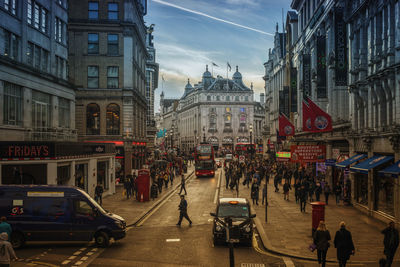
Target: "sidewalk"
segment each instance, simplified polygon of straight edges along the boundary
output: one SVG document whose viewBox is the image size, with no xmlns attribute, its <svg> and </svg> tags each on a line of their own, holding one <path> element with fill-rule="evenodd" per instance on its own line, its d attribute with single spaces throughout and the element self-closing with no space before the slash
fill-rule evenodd
<svg viewBox="0 0 400 267">
<path fill-rule="evenodd" d="M 268 223 L 265 222 L 265 205 L 262 205 L 262 188 L 260 192 L 259 205 L 251 205 L 258 215 L 255 219 L 258 228 L 262 228 L 259 232 L 265 247 L 269 250 L 285 255 L 301 258 L 317 259 L 316 252 L 310 252 L 308 248 L 312 241 L 311 233 L 312 217 L 311 206 L 308 202 L 306 208 L 306 213 L 301 213 L 299 204 L 295 203 L 294 190 L 293 185 L 290 194 L 290 202 L 283 199 L 282 186 L 280 186 L 280 192 L 274 192 L 274 188 L 271 182 L 268 186 Z M 346 221 L 346 227 L 352 234 L 353 240 L 356 250 L 355 255 L 350 257 L 349 263 L 353 262 L 373 262 L 378 264 L 379 259 L 383 256 L 383 235 L 379 232 L 387 226 L 385 224 L 360 212 L 355 208 L 350 206 L 336 205 L 335 200 L 333 195 L 331 195 L 325 210 L 325 220 L 332 239 L 330 248 L 327 255 L 327 260 L 332 261 L 336 261 L 336 250 L 333 244 L 333 239 L 341 221 Z M 224 173 L 221 185 L 221 197 L 236 197 L 236 190 L 225 189 Z M 248 198 L 251 202 L 250 190 L 241 183 L 239 189 L 239 196 Z M 400 261 L 400 253 L 396 253 L 395 261 Z M 324 196 L 321 200 L 325 200 Z"/>
<path fill-rule="evenodd" d="M 159 203 L 175 189 L 180 186 L 181 177 L 175 177 L 173 182 L 173 186 L 169 183 L 167 190 L 164 185 L 162 191 L 154 201 L 151 198 L 150 201 L 144 202 L 140 202 L 133 198 L 127 199 L 123 194 L 124 187 L 121 185 L 116 186 L 116 193 L 112 195 L 107 196 L 103 198 L 103 208 L 124 218 L 128 226 L 134 223 L 139 220 L 142 216 Z M 187 172 L 185 175 L 186 180 L 194 171 L 194 165 L 189 165 Z"/>
</svg>

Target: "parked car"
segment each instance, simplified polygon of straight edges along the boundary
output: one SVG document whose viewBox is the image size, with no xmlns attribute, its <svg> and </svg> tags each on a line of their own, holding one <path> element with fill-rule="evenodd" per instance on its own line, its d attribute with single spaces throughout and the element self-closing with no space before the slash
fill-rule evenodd
<svg viewBox="0 0 400 267">
<path fill-rule="evenodd" d="M 76 187 L 68 186 L 42 185 L 2 185 L 0 188 L 0 214 L 6 217 L 11 226 L 13 231 L 11 235 L 10 240 L 14 248 L 20 248 L 28 241 L 90 241 L 94 239 L 98 246 L 105 247 L 109 245 L 110 238 L 116 240 L 124 238 L 126 234 L 126 223 L 124 219 L 119 216 L 106 211 L 84 191 Z"/>
<path fill-rule="evenodd" d="M 227 222 L 225 221 L 229 218 L 232 219 L 232 228 L 230 234 L 230 238 L 233 243 L 242 243 L 248 246 L 252 245 L 253 228 L 253 224 L 252 220 L 257 214 L 251 214 L 250 210 L 250 206 L 248 200 L 244 198 L 220 198 L 217 205 L 215 213 L 210 213 L 210 215 L 214 217 L 212 233 L 213 233 L 213 241 L 214 245 L 218 245 L 226 242 L 226 226 Z"/>
</svg>

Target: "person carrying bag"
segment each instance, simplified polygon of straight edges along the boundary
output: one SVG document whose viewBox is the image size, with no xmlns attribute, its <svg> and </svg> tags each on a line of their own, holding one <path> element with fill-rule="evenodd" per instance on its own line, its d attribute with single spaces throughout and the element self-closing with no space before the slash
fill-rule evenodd
<svg viewBox="0 0 400 267">
<path fill-rule="evenodd" d="M 317 250 L 317 252 L 318 262 L 320 266 L 325 267 L 326 261 L 326 257 L 329 246 L 330 248 L 330 244 L 329 242 L 331 239 L 330 233 L 327 229 L 324 221 L 320 221 L 319 225 L 317 229 L 314 233 L 313 236 L 314 243 Z"/>
</svg>

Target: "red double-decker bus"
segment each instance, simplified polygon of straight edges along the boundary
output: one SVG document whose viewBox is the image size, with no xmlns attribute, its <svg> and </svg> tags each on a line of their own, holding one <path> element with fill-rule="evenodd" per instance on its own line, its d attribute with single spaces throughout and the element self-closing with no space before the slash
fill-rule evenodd
<svg viewBox="0 0 400 267">
<path fill-rule="evenodd" d="M 255 153 L 256 149 L 256 144 L 244 143 L 237 143 L 235 146 L 235 155 L 238 159 L 240 156 L 244 156 L 246 159 L 250 158 L 252 153 Z"/>
<path fill-rule="evenodd" d="M 215 167 L 214 150 L 212 145 L 207 143 L 200 143 L 195 149 L 194 155 L 195 163 L 195 173 L 197 177 L 202 177 L 209 176 L 214 177 L 215 173 Z"/>
</svg>

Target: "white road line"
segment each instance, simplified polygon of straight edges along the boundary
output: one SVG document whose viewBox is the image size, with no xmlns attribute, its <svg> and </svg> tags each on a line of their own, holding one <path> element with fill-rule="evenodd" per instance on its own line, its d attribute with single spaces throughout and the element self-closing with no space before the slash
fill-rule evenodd
<svg viewBox="0 0 400 267">
<path fill-rule="evenodd" d="M 69 260 L 73 260 L 77 257 L 75 256 L 71 256 L 67 259 Z"/>
<path fill-rule="evenodd" d="M 81 258 L 82 261 L 86 261 L 88 258 L 89 257 L 85 256 Z"/>
<path fill-rule="evenodd" d="M 77 251 L 74 253 L 72 254 L 76 256 L 81 254 L 83 252 L 81 251 Z"/>
<path fill-rule="evenodd" d="M 166 242 L 178 242 L 181 240 L 179 239 L 166 239 Z"/>
<path fill-rule="evenodd" d="M 70 260 L 66 260 L 64 261 L 60 264 L 65 265 L 71 262 L 70 261 Z"/>
<path fill-rule="evenodd" d="M 89 252 L 85 254 L 88 256 L 90 256 L 94 254 L 93 252 Z"/>
<path fill-rule="evenodd" d="M 291 259 L 286 257 L 282 257 L 282 258 L 284 262 L 287 267 L 295 267 L 295 266 Z"/>
<path fill-rule="evenodd" d="M 86 247 L 82 247 L 84 248 L 81 248 L 78 250 L 82 251 L 86 249 Z"/>
<path fill-rule="evenodd" d="M 214 204 L 218 203 L 217 202 L 218 197 L 220 188 L 221 180 L 222 170 L 219 174 L 218 182 L 217 184 L 217 188 L 215 194 L 214 200 Z"/>
<path fill-rule="evenodd" d="M 95 248 L 91 249 L 91 251 L 97 251 L 98 249 L 99 248 Z"/>
<path fill-rule="evenodd" d="M 74 264 L 76 265 L 80 265 L 84 262 L 82 261 L 78 261 Z"/>
</svg>

